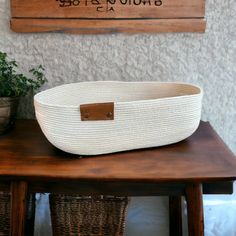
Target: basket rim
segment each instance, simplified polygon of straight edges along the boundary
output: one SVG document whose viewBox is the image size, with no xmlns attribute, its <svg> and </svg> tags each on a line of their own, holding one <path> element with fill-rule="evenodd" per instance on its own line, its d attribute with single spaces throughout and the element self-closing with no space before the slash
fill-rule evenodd
<svg viewBox="0 0 236 236">
<path fill-rule="evenodd" d="M 182 85 L 186 85 L 190 87 L 194 87 L 199 90 L 199 93 L 193 94 L 189 94 L 176 96 L 160 98 L 151 99 L 127 101 L 118 102 L 114 102 L 114 106 L 116 104 L 130 104 L 146 102 L 163 101 L 173 100 L 180 99 L 187 97 L 198 97 L 198 96 L 202 97 L 203 95 L 203 88 L 200 86 L 192 83 L 178 82 L 174 82 L 166 81 L 168 82 L 158 81 L 83 81 L 79 82 L 76 82 L 64 84 L 51 88 L 45 90 L 38 93 L 34 95 L 34 105 L 44 106 L 46 107 L 71 108 L 78 109 L 80 105 L 67 105 L 53 104 L 53 105 L 47 102 L 42 102 L 40 98 L 45 92 L 53 91 L 55 89 L 59 87 L 64 87 L 75 84 L 95 84 L 99 83 L 116 84 L 139 84 L 143 83 L 148 84 L 165 84 Z"/>
</svg>

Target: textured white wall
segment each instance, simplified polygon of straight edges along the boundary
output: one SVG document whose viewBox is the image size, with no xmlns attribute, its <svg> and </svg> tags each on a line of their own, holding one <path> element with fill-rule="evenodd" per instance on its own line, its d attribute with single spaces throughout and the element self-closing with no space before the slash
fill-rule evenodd
<svg viewBox="0 0 236 236">
<path fill-rule="evenodd" d="M 0 0 L 0 50 L 6 51 L 13 58 L 20 62 L 25 72 L 31 65 L 41 64 L 45 67 L 49 83 L 43 88 L 47 88 L 66 83 L 78 81 L 101 80 L 124 80 L 129 81 L 134 80 L 138 81 L 145 80 L 178 81 L 192 82 L 201 85 L 205 91 L 202 119 L 210 121 L 217 131 L 236 154 L 236 36 L 236 0 L 207 0 L 206 14 L 207 22 L 207 32 L 203 34 L 144 34 L 130 36 L 121 34 L 117 35 L 84 36 L 59 34 L 17 34 L 10 31 L 9 26 L 9 0 Z M 33 111 L 30 97 L 22 100 L 20 111 L 20 117 L 33 117 Z"/>
</svg>

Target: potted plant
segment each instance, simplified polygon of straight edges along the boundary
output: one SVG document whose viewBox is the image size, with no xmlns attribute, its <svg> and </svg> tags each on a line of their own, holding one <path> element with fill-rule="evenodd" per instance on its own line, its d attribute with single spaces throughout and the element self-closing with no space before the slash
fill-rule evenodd
<svg viewBox="0 0 236 236">
<path fill-rule="evenodd" d="M 24 75 L 16 71 L 18 65 L 15 60 L 9 60 L 6 53 L 0 52 L 0 134 L 1 134 L 8 130 L 14 123 L 16 115 L 18 105 L 20 97 L 24 96 L 31 91 L 35 91 L 43 85 L 46 81 L 44 73 L 44 68 L 40 65 L 29 70 L 29 76 Z"/>
</svg>

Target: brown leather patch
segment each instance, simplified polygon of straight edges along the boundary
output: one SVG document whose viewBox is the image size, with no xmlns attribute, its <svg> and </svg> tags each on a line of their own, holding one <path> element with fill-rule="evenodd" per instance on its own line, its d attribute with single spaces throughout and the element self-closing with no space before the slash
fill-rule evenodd
<svg viewBox="0 0 236 236">
<path fill-rule="evenodd" d="M 86 104 L 80 105 L 81 119 L 83 121 L 90 121 L 109 120 L 114 120 L 114 103 L 112 102 L 108 102 L 110 103 L 100 103 Z"/>
</svg>

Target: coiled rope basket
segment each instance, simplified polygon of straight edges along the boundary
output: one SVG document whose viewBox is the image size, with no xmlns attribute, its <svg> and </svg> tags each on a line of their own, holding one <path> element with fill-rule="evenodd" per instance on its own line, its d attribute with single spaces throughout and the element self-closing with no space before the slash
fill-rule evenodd
<svg viewBox="0 0 236 236">
<path fill-rule="evenodd" d="M 34 102 L 36 113 L 36 117 L 44 134 L 53 145 L 64 151 L 75 154 L 86 155 L 94 155 L 136 149 L 161 146 L 178 142 L 190 136 L 197 128 L 200 122 L 202 101 L 202 88 L 191 84 L 177 83 L 145 82 L 125 82 L 101 81 L 99 82 L 82 82 L 63 85 L 36 94 L 34 98 Z"/>
</svg>

